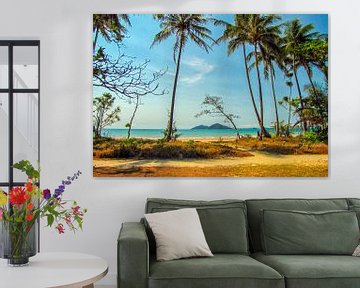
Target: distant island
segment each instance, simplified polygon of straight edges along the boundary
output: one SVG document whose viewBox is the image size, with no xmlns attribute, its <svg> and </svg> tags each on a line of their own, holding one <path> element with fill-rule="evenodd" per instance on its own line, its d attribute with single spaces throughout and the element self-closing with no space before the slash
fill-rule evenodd
<svg viewBox="0 0 360 288">
<path fill-rule="evenodd" d="M 204 129 L 234 129 L 225 125 L 223 125 L 219 123 L 214 123 L 216 124 L 213 124 L 209 126 L 203 125 L 199 125 L 192 128 L 191 129 L 191 130 Z"/>
</svg>

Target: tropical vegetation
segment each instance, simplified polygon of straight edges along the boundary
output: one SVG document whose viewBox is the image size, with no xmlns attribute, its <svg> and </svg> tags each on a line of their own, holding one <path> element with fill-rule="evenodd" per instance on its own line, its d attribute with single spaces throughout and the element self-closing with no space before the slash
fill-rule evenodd
<svg viewBox="0 0 360 288">
<path fill-rule="evenodd" d="M 103 129 L 119 121 L 120 119 L 120 114 L 121 110 L 119 106 L 114 107 L 115 97 L 111 95 L 111 93 L 106 92 L 99 96 L 95 97 L 93 100 L 93 129 L 94 137 L 97 138 L 101 137 Z"/>
<path fill-rule="evenodd" d="M 285 23 L 277 23 L 281 18 L 276 15 L 268 15 L 250 14 L 240 15 L 238 14 L 234 16 L 234 23 L 227 23 L 223 21 L 215 20 L 215 24 L 225 26 L 224 33 L 216 42 L 228 41 L 228 55 L 233 53 L 238 49 L 242 49 L 246 76 L 250 95 L 255 113 L 258 120 L 260 131 L 260 140 L 263 136 L 270 137 L 264 126 L 264 118 L 263 97 L 262 80 L 260 76 L 260 63 L 262 63 L 265 79 L 270 79 L 275 115 L 274 119 L 275 129 L 275 137 L 280 135 L 280 123 L 278 112 L 278 107 L 279 101 L 277 100 L 274 82 L 276 74 L 274 64 L 278 66 L 284 75 L 283 76 L 290 78 L 285 82 L 290 88 L 290 94 L 292 86 L 291 78 L 294 74 L 298 95 L 297 99 L 300 105 L 295 111 L 297 117 L 299 117 L 304 132 L 308 132 L 308 126 L 314 126 L 309 117 L 305 118 L 305 111 L 315 108 L 306 107 L 298 77 L 298 71 L 300 67 L 303 67 L 308 77 L 313 93 L 317 93 L 312 77 L 312 67 L 320 68 L 327 80 L 327 64 L 328 58 L 327 39 L 326 35 L 321 35 L 313 30 L 314 28 L 312 24 L 302 25 L 298 19 Z M 257 106 L 251 82 L 250 73 L 254 67 L 256 71 L 258 91 L 259 105 Z M 253 48 L 252 52 L 246 53 L 246 44 L 251 44 Z M 288 125 L 290 128 L 291 106 L 289 103 L 289 112 Z M 293 97 L 289 95 L 284 97 L 285 101 Z M 248 63 L 252 58 L 254 62 L 250 66 Z M 289 127 L 286 132 L 289 134 Z"/>
<path fill-rule="evenodd" d="M 170 38 L 174 40 L 172 54 L 175 65 L 175 71 L 170 103 L 168 122 L 165 128 L 164 140 L 168 141 L 173 140 L 175 120 L 174 116 L 177 90 L 179 79 L 182 58 L 188 44 L 192 42 L 207 53 L 211 52 L 213 45 L 226 43 L 229 56 L 241 50 L 249 94 L 259 129 L 259 139 L 272 136 L 264 125 L 264 98 L 267 94 L 271 95 L 274 113 L 274 137 L 289 136 L 293 127 L 301 128 L 304 134 L 310 130 L 318 136 L 322 142 L 327 136 L 327 114 L 324 108 L 327 97 L 327 87 L 321 87 L 313 81 L 313 70 L 317 69 L 323 73 L 326 86 L 328 79 L 328 45 L 327 36 L 316 32 L 312 24 L 303 24 L 298 18 L 282 23 L 280 15 L 268 14 L 235 14 L 232 23 L 217 19 L 201 14 L 153 14 L 154 20 L 159 22 L 160 31 L 154 37 L 151 48 Z M 125 14 L 95 14 L 93 28 L 94 70 L 94 80 L 97 86 L 103 87 L 134 104 L 134 115 L 126 125 L 129 139 L 135 115 L 141 102 L 141 97 L 150 94 L 160 93 L 164 95 L 165 91 L 159 91 L 159 83 L 155 83 L 164 75 L 160 72 L 147 84 L 146 80 L 136 83 L 130 80 L 133 89 L 129 89 L 124 82 L 117 83 L 111 80 L 118 74 L 121 79 L 121 66 L 118 71 L 102 46 L 97 48 L 99 35 L 106 41 L 121 44 L 128 31 L 126 26 L 132 26 L 129 15 Z M 277 95 L 275 82 L 280 79 L 290 88 L 289 95 Z M 216 41 L 212 37 L 211 24 L 223 27 L 223 33 Z M 279 119 L 279 106 L 287 106 L 288 114 L 287 119 Z M 265 93 L 263 80 L 270 81 L 271 93 Z M 300 83 L 299 73 L 305 73 L 308 79 L 308 83 Z M 286 122 L 286 133 L 281 133 L 280 128 Z M 95 137 L 101 137 L 100 129 L 96 129 Z M 126 67 L 126 59 L 119 58 L 118 63 L 122 62 Z M 293 82 L 296 87 L 296 95 L 292 95 Z M 94 101 L 94 107 L 100 102 L 98 96 Z M 107 126 L 119 120 L 115 117 Z M 292 118 L 298 119 L 292 124 Z M 255 84 L 251 81 L 256 79 Z"/>
<path fill-rule="evenodd" d="M 275 14 L 235 14 L 230 17 L 200 14 L 155 14 L 146 18 L 157 27 L 141 45 L 156 55 L 160 48 L 171 44 L 171 49 L 167 50 L 168 67 L 158 67 L 143 55 L 126 55 L 133 50 L 125 49 L 127 37 L 131 37 L 132 30 L 139 22 L 135 21 L 136 15 L 118 14 L 95 14 L 93 20 L 93 85 L 96 90 L 93 97 L 93 114 L 94 158 L 99 159 L 125 158 L 148 159 L 164 159 L 240 157 L 251 156 L 243 151 L 259 151 L 284 155 L 313 154 L 327 154 L 328 132 L 328 35 L 317 31 L 314 25 L 294 17 L 286 17 Z M 200 118 L 207 120 L 211 117 L 228 125 L 232 129 L 234 138 L 230 140 L 220 137 L 204 143 L 195 139 L 184 139 L 181 129 L 176 127 L 180 120 L 177 113 L 182 107 L 179 100 L 186 96 L 191 87 L 183 85 L 185 67 L 192 52 L 203 53 L 204 57 L 211 57 L 216 49 L 237 68 L 243 89 L 235 88 L 232 96 L 238 99 L 231 104 L 227 101 L 229 96 L 221 91 L 205 91 L 192 96 L 197 106 L 192 108 L 194 119 Z M 136 123 L 151 100 L 151 95 L 163 97 L 161 103 L 166 102 L 167 114 L 162 108 L 161 127 L 164 136 L 157 139 L 136 137 L 135 131 Z M 252 116 L 257 134 L 251 137 L 242 131 L 246 124 L 242 119 L 244 112 L 242 104 L 248 101 L 249 106 L 246 116 Z M 119 125 L 127 129 L 125 134 L 117 138 L 107 134 L 106 128 Z M 325 164 L 318 175 L 327 173 Z M 154 109 L 154 118 L 158 112 Z"/>
<path fill-rule="evenodd" d="M 155 35 L 152 46 L 165 40 L 172 35 L 175 35 L 175 42 L 173 48 L 173 55 L 176 66 L 176 70 L 175 75 L 172 94 L 170 111 L 168 124 L 167 128 L 165 138 L 168 141 L 172 139 L 172 134 L 174 119 L 174 113 L 176 93 L 178 82 L 181 59 L 182 54 L 187 42 L 192 41 L 207 53 L 212 49 L 208 42 L 210 41 L 215 42 L 211 36 L 211 30 L 205 26 L 209 20 L 201 14 L 158 14 L 153 17 L 160 21 L 160 25 L 161 31 Z"/>
</svg>

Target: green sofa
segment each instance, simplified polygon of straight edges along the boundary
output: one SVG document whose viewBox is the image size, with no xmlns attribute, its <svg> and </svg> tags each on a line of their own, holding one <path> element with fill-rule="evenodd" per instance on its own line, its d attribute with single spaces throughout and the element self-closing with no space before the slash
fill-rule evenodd
<svg viewBox="0 0 360 288">
<path fill-rule="evenodd" d="M 269 255 L 264 252 L 264 241 L 262 233 L 262 214 L 266 211 L 282 211 L 287 210 L 325 213 L 323 217 L 327 217 L 327 213 L 345 213 L 345 225 L 355 225 L 358 233 L 358 222 L 355 215 L 356 223 L 348 223 L 349 214 L 360 213 L 360 199 L 273 199 L 237 200 L 198 201 L 184 200 L 157 199 L 147 199 L 145 213 L 162 212 L 177 209 L 191 207 L 197 208 L 205 236 L 214 257 L 204 258 L 196 258 L 159 262 L 155 260 L 156 247 L 154 237 L 144 221 L 123 224 L 118 239 L 118 288 L 127 288 L 243 288 L 356 288 L 360 287 L 360 257 L 354 257 L 350 255 L 310 255 L 299 252 L 295 255 Z M 338 243 L 328 242 L 339 247 L 339 239 Z"/>
</svg>

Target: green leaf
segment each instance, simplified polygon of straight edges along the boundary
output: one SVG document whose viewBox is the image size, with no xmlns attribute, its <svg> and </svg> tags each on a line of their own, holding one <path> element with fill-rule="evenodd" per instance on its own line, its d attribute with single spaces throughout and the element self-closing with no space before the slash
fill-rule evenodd
<svg viewBox="0 0 360 288">
<path fill-rule="evenodd" d="M 18 162 L 14 164 L 13 163 L 13 167 L 25 173 L 30 178 L 38 180 L 40 177 L 40 169 L 35 169 L 29 160 L 22 160 Z"/>
<path fill-rule="evenodd" d="M 47 222 L 48 226 L 50 226 L 51 227 L 54 221 L 54 216 L 50 214 L 48 214 L 47 217 Z"/>
<path fill-rule="evenodd" d="M 49 206 L 46 208 L 49 213 L 56 217 L 57 217 L 61 214 L 60 213 L 56 211 L 53 207 Z"/>
</svg>

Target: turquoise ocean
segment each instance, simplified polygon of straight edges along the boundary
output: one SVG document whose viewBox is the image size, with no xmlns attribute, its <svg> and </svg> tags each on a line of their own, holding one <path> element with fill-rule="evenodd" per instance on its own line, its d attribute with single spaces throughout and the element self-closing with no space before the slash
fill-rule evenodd
<svg viewBox="0 0 360 288">
<path fill-rule="evenodd" d="M 236 131 L 233 129 L 179 129 L 177 133 L 180 134 L 179 139 L 184 138 L 209 138 L 232 137 L 236 137 Z M 131 129 L 131 137 L 140 138 L 163 138 L 163 129 Z M 108 128 L 103 130 L 103 136 L 115 138 L 120 137 L 127 137 L 127 129 L 113 129 Z M 240 135 L 246 136 L 247 135 L 252 136 L 256 136 L 259 129 L 257 128 L 239 128 Z M 273 128 L 266 128 L 271 133 L 275 132 Z"/>
</svg>

